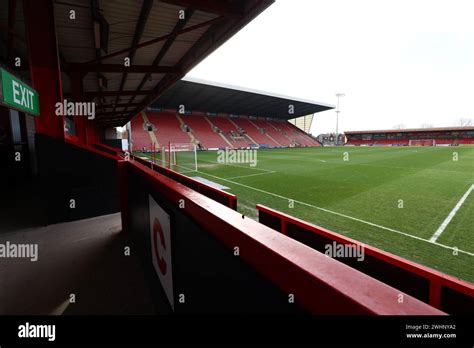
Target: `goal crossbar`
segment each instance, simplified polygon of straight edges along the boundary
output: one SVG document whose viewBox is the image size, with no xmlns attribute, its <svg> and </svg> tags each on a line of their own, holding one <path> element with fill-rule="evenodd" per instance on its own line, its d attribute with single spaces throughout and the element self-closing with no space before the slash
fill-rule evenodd
<svg viewBox="0 0 474 348">
<path fill-rule="evenodd" d="M 192 143 L 169 143 L 168 146 L 163 146 L 161 150 L 161 161 L 162 165 L 171 169 L 175 169 L 180 171 L 185 170 L 197 171 L 197 146 Z"/>
</svg>

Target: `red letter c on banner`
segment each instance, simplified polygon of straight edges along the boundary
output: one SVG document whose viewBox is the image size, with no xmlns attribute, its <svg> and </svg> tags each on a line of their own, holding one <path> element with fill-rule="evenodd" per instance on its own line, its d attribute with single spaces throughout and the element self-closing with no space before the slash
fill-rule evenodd
<svg viewBox="0 0 474 348">
<path fill-rule="evenodd" d="M 166 246 L 165 241 L 164 234 L 162 230 L 161 224 L 157 218 L 154 219 L 153 228 L 153 247 L 160 271 L 163 275 L 165 275 L 167 271 L 167 264 L 165 260 L 160 256 L 157 245 L 157 234 L 159 234 L 162 247 L 166 250 Z"/>
</svg>

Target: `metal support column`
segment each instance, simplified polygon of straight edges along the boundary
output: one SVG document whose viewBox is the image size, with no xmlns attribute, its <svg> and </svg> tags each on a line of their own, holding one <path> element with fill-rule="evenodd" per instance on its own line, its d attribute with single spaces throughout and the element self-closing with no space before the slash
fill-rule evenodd
<svg viewBox="0 0 474 348">
<path fill-rule="evenodd" d="M 55 104 L 62 101 L 62 92 L 60 62 L 59 62 L 55 28 L 53 4 L 51 0 L 24 0 L 24 12 L 26 33 L 26 37 L 28 46 L 30 70 L 32 85 L 38 92 L 40 97 L 40 115 L 35 118 L 37 133 L 44 134 L 56 138 L 64 139 L 64 120 L 62 115 L 57 116 L 55 112 Z"/>
<path fill-rule="evenodd" d="M 84 102 L 83 93 L 83 74 L 79 72 L 71 72 L 71 81 L 72 97 L 75 102 Z M 75 115 L 74 120 L 76 131 L 76 135 L 80 143 L 85 145 L 88 144 L 87 127 L 87 117 L 82 115 Z"/>
</svg>

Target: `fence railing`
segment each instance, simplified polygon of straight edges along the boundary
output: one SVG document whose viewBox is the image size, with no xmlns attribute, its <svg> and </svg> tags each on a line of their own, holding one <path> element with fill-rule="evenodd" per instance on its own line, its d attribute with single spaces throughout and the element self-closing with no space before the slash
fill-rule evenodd
<svg viewBox="0 0 474 348">
<path fill-rule="evenodd" d="M 472 314 L 474 310 L 474 284 L 469 283 L 408 260 L 318 226 L 262 205 L 256 205 L 259 215 L 259 221 L 263 224 L 308 246 L 321 252 L 325 252 L 326 246 L 335 242 L 339 244 L 363 247 L 365 260 L 361 261 L 354 258 L 337 258 L 337 260 L 345 264 L 404 292 L 449 314 Z"/>
<path fill-rule="evenodd" d="M 201 193 L 206 196 L 215 200 L 220 203 L 225 205 L 232 209 L 237 210 L 237 196 L 211 186 L 189 177 L 180 173 L 159 165 L 155 164 L 150 161 L 141 158 L 137 156 L 133 156 L 134 160 L 149 167 L 154 170 L 196 191 Z"/>
<path fill-rule="evenodd" d="M 156 241 L 151 237 L 154 215 L 162 221 L 169 221 L 171 233 L 163 246 L 170 250 L 172 269 L 173 273 L 166 284 L 174 313 L 265 313 L 334 314 L 439 315 L 444 313 L 419 300 L 323 254 L 256 221 L 245 217 L 233 210 L 150 168 L 150 164 L 136 161 L 122 162 L 126 173 L 124 181 L 129 189 L 128 206 L 129 230 L 135 238 L 141 254 L 156 282 L 164 288 L 164 280 L 159 280 L 151 263 Z M 158 284 L 155 294 L 163 299 L 164 293 Z M 190 302 L 178 302 L 179 298 L 187 298 Z M 405 299 L 401 302 L 397 300 L 401 293 Z M 156 203 L 160 208 L 161 213 L 156 213 Z M 163 211 L 170 217 L 164 218 Z"/>
</svg>

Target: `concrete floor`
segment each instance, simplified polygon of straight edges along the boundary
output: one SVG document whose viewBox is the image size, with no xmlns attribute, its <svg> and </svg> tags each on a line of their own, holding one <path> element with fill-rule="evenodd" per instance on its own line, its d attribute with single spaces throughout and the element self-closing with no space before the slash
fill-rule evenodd
<svg viewBox="0 0 474 348">
<path fill-rule="evenodd" d="M 34 262 L 24 258 L 0 258 L 0 315 L 83 314 L 157 314 L 156 309 L 153 305 L 140 260 L 133 251 L 133 245 L 129 243 L 129 237 L 121 232 L 120 214 L 113 214 L 94 218 L 42 227 L 0 233 L 0 244 L 10 243 L 23 244 L 38 243 L 38 261 Z M 124 246 L 132 246 L 131 256 L 124 256 Z M 75 294 L 75 303 L 69 303 L 70 294 Z"/>
<path fill-rule="evenodd" d="M 45 203 L 41 200 L 39 191 L 40 187 L 39 183 L 33 179 L 27 179 L 17 182 L 13 182 L 5 185 L 5 181 L 1 182 L 0 193 L 0 235 L 4 233 L 18 230 L 46 225 Z"/>
</svg>

